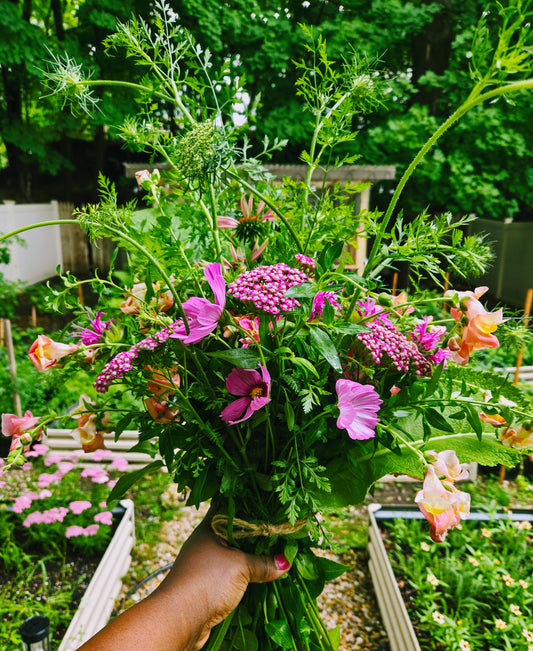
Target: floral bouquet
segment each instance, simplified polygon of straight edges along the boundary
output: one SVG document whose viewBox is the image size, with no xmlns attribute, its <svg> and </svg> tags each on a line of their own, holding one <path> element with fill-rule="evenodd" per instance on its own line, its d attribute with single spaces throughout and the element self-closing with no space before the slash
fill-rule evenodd
<svg viewBox="0 0 533 651">
<path fill-rule="evenodd" d="M 514 466 L 533 445 L 531 401 L 502 375 L 475 370 L 469 362 L 475 350 L 499 346 L 496 328 L 505 322 L 502 310 L 487 311 L 480 300 L 486 288 L 469 291 L 444 290 L 447 270 L 461 278 L 466 267 L 484 271 L 487 247 L 461 230 L 471 218 L 421 215 L 407 223 L 394 211 L 403 186 L 427 150 L 462 114 L 484 101 L 532 87 L 533 82 L 523 79 L 530 66 L 525 10 L 516 3 L 504 11 L 495 54 L 488 49 L 489 35 L 483 21 L 475 35 L 471 72 L 477 80 L 468 98 L 426 145 L 400 180 L 386 213 L 354 212 L 352 199 L 362 184 L 326 185 L 330 167 L 353 162 L 352 156 L 335 156 L 334 148 L 353 139 L 352 118 L 379 101 L 379 80 L 354 57 L 337 67 L 328 59 L 325 42 L 307 33 L 313 67 L 301 62 L 298 90 L 314 128 L 312 143 L 301 159 L 309 166 L 306 180 L 275 182 L 260 161 L 284 143 L 266 143 L 255 156 L 241 130 L 231 122 L 231 107 L 243 91 L 228 101 L 224 69 L 214 74 L 209 56 L 177 22 L 175 14 L 161 2 L 157 4 L 156 33 L 140 19 L 121 26 L 106 42 L 107 49 L 122 47 L 146 70 L 141 84 L 131 84 L 150 107 L 146 115 L 129 119 L 119 130 L 130 147 L 149 152 L 165 165 L 135 174 L 148 206 L 119 205 L 113 185 L 101 178 L 101 203 L 78 211 L 76 220 L 93 239 L 110 238 L 123 250 L 125 262 L 115 256 L 108 275 L 80 281 L 66 272 L 63 290 L 51 290 L 50 303 L 74 316 L 61 344 L 41 334 L 29 354 L 39 370 L 69 374 L 88 368 L 94 372 L 94 390 L 67 419 L 78 418 L 74 431 L 86 451 L 105 446 L 107 431 L 139 430 L 137 450 L 152 454 L 152 463 L 119 479 L 108 500 L 117 499 L 143 474 L 165 467 L 193 506 L 211 499 L 214 532 L 229 543 L 256 553 L 283 553 L 292 567 L 286 578 L 272 584 L 251 585 L 238 609 L 212 632 L 208 649 L 336 649 L 339 631 L 327 631 L 315 605 L 326 581 L 340 574 L 344 568 L 313 553 L 314 546 L 331 542 L 322 515 L 330 509 L 362 502 L 377 480 L 388 474 L 407 474 L 425 481 L 415 500 L 430 523 L 433 540 L 439 541 L 469 513 L 469 496 L 455 485 L 465 474 L 462 462 Z M 50 84 L 87 109 L 97 101 L 91 90 L 99 81 L 87 78 L 70 58 L 54 60 L 45 74 Z M 60 417 L 51 413 L 26 426 L 2 428 L 12 439 L 8 465 L 20 463 L 43 427 Z M 355 270 L 347 248 L 359 232 L 373 243 L 363 270 Z M 392 292 L 387 273 L 409 262 L 409 292 Z M 91 310 L 78 304 L 78 286 L 90 283 L 97 297 Z M 322 190 L 313 186 L 313 172 L 320 168 L 325 175 Z"/>
</svg>

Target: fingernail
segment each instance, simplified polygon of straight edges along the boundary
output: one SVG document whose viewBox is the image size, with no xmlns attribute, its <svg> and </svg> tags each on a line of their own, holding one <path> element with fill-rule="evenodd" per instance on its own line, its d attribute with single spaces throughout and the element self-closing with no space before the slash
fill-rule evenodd
<svg viewBox="0 0 533 651">
<path fill-rule="evenodd" d="M 275 556 L 275 561 L 277 565 L 280 570 L 286 570 L 290 568 L 290 564 L 284 554 L 278 554 L 280 555 Z"/>
</svg>

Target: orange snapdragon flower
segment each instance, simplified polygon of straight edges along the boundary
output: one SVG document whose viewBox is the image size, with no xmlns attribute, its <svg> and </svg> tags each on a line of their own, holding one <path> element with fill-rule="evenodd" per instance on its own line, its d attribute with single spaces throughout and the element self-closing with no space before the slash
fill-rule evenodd
<svg viewBox="0 0 533 651">
<path fill-rule="evenodd" d="M 449 291 L 444 295 L 458 295 L 459 303 L 456 307 L 452 307 L 450 311 L 451 316 L 458 322 L 466 318 L 466 324 L 459 335 L 450 339 L 448 346 L 452 353 L 450 359 L 463 365 L 468 362 L 470 354 L 475 350 L 499 347 L 498 338 L 493 334 L 499 324 L 504 322 L 502 309 L 488 313 L 478 299 L 487 291 L 488 287 L 481 287 L 472 292 L 457 292 Z"/>
</svg>

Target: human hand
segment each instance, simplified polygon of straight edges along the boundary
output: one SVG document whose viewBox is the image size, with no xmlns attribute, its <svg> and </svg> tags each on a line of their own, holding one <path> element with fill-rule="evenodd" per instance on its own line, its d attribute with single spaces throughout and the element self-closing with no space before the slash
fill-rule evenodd
<svg viewBox="0 0 533 651">
<path fill-rule="evenodd" d="M 250 555 L 228 546 L 219 540 L 212 531 L 210 525 L 211 514 L 208 514 L 182 547 L 171 570 L 156 590 L 145 599 L 122 613 L 81 647 L 79 651 L 124 651 L 139 648 L 145 651 L 196 651 L 205 645 L 214 626 L 222 621 L 237 607 L 249 583 L 260 583 L 272 581 L 280 577 L 288 571 L 289 564 L 283 555 L 272 557 Z"/>
</svg>

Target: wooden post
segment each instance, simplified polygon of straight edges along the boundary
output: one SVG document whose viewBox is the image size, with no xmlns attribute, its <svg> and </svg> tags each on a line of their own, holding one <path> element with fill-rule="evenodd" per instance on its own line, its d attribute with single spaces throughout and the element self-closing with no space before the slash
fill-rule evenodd
<svg viewBox="0 0 533 651">
<path fill-rule="evenodd" d="M 31 309 L 31 323 L 33 328 L 36 328 L 37 326 L 37 312 L 35 304 L 32 304 Z"/>
<path fill-rule="evenodd" d="M 393 275 L 392 287 L 392 291 L 391 292 L 394 297 L 396 294 L 398 278 L 398 273 L 396 272 L 395 271 Z"/>
<path fill-rule="evenodd" d="M 529 288 L 527 291 L 524 310 L 524 316 L 523 323 L 526 328 L 528 327 L 530 314 L 533 301 L 533 288 Z M 517 356 L 515 366 L 516 368 L 513 383 L 515 386 L 519 383 L 520 371 L 522 365 L 523 357 L 523 348 L 520 348 L 517 353 Z"/>
<path fill-rule="evenodd" d="M 13 342 L 11 328 L 11 322 L 9 319 L 5 319 L 5 338 L 8 357 L 10 377 L 13 384 L 13 401 L 15 414 L 21 418 L 22 414 L 20 396 L 16 388 L 16 383 L 17 379 L 16 374 L 16 365 Z"/>
<path fill-rule="evenodd" d="M 528 288 L 526 296 L 524 310 L 524 317 L 523 322 L 525 327 L 527 328 L 529 324 L 529 319 L 533 302 L 533 288 Z M 515 364 L 515 373 L 513 381 L 513 385 L 518 385 L 520 377 L 520 371 L 523 359 L 523 348 L 520 348 L 517 353 L 517 356 Z M 499 475 L 499 483 L 502 484 L 505 478 L 506 469 L 505 466 L 501 465 Z"/>
<path fill-rule="evenodd" d="M 5 336 L 4 319 L 0 319 L 0 346 L 4 346 L 5 344 Z"/>
<path fill-rule="evenodd" d="M 362 275 L 365 267 L 367 252 L 367 239 L 364 235 L 364 230 L 362 225 L 356 230 L 356 245 L 355 258 L 354 262 L 358 275 Z M 360 193 L 360 210 L 369 210 L 370 200 L 370 188 L 367 188 Z"/>
</svg>

